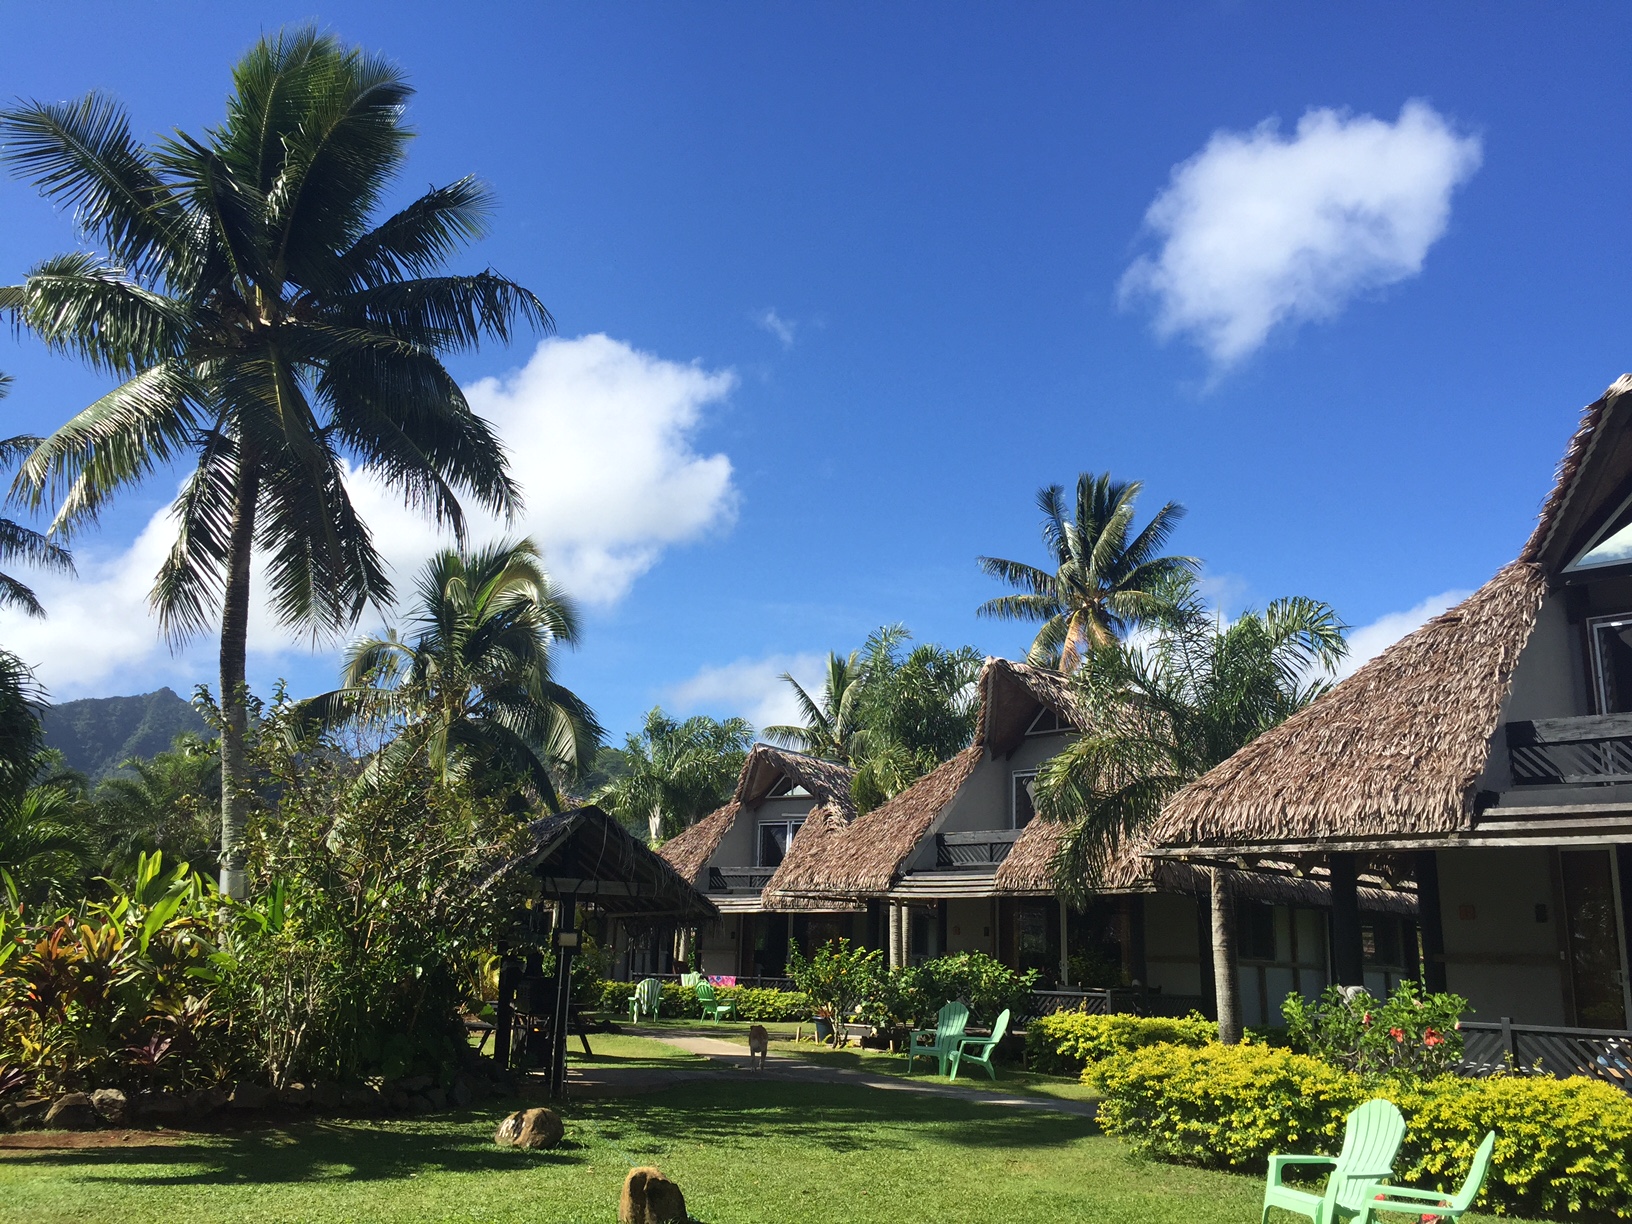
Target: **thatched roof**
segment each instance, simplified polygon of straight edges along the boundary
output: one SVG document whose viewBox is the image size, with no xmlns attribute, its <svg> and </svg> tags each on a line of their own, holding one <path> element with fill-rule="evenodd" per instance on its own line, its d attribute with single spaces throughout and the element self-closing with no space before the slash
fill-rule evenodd
<svg viewBox="0 0 1632 1224">
<path fill-rule="evenodd" d="M 1169 848 L 1425 837 L 1459 832 L 1471 827 L 1475 785 L 1483 770 L 1520 655 L 1533 627 L 1547 584 L 1538 564 L 1514 561 L 1469 598 L 1388 648 L 1307 708 L 1267 732 L 1174 796 L 1151 832 L 1154 844 Z"/>
<path fill-rule="evenodd" d="M 853 772 L 848 766 L 768 745 L 755 744 L 741 769 L 732 801 L 703 818 L 663 844 L 657 851 L 684 877 L 696 884 L 707 864 L 744 809 L 752 810 L 765 800 L 783 778 L 809 792 L 813 809 L 833 810 L 847 820 L 854 810 L 849 788 Z"/>
<path fill-rule="evenodd" d="M 1069 677 L 1057 671 L 997 658 L 986 658 L 978 681 L 981 703 L 973 743 L 986 746 L 996 755 L 1010 753 L 1023 739 L 1040 706 L 1050 709 L 1068 723 L 1081 726 L 1085 719 L 1079 710 Z"/>
<path fill-rule="evenodd" d="M 1142 838 L 1124 848 L 1107 867 L 1100 893 L 1107 895 L 1144 894 L 1157 892 L 1205 895 L 1210 887 L 1207 868 L 1176 860 L 1155 860 L 1145 856 L 1150 843 Z M 1053 864 L 1067 829 L 1063 823 L 1038 818 L 1028 824 L 995 875 L 995 892 L 1023 896 L 1052 896 L 1056 891 Z M 1273 865 L 1254 871 L 1237 871 L 1233 879 L 1237 896 L 1270 904 L 1290 904 L 1324 908 L 1330 906 L 1330 888 L 1320 876 L 1294 875 L 1289 865 Z M 1363 884 L 1357 890 L 1361 909 L 1368 911 L 1416 915 L 1415 894 Z"/>
<path fill-rule="evenodd" d="M 483 887 L 490 887 L 504 877 L 526 872 L 539 877 L 547 895 L 571 895 L 609 914 L 627 917 L 708 921 L 718 916 L 717 908 L 664 860 L 631 834 L 621 823 L 593 805 L 536 819 L 527 826 L 528 845 L 515 857 L 498 867 Z"/>
<path fill-rule="evenodd" d="M 977 743 L 945 762 L 880 807 L 841 825 L 837 821 L 806 822 L 794 839 L 789 852 L 765 890 L 766 900 L 778 909 L 794 904 L 801 898 L 848 898 L 883 895 L 934 821 L 966 781 L 984 755 L 984 747 Z"/>
<path fill-rule="evenodd" d="M 762 894 L 768 907 L 777 911 L 827 911 L 862 908 L 853 898 L 840 894 L 806 894 L 778 891 L 778 881 L 825 878 L 830 863 L 842 860 L 846 853 L 846 835 L 852 822 L 851 814 L 828 805 L 813 810 L 793 838 L 776 873 Z"/>
<path fill-rule="evenodd" d="M 1584 411 L 1531 536 L 1518 557 L 1467 600 L 1390 647 L 1305 710 L 1264 735 L 1174 797 L 1152 834 L 1167 852 L 1194 848 L 1391 842 L 1397 844 L 1466 832 L 1474 825 L 1475 786 L 1486 764 L 1521 653 L 1533 629 L 1549 580 L 1575 560 L 1632 493 L 1632 380 L 1623 376 Z"/>
<path fill-rule="evenodd" d="M 732 826 L 742 806 L 734 801 L 709 814 L 661 845 L 657 852 L 683 877 L 696 884 L 706 865 Z"/>
</svg>

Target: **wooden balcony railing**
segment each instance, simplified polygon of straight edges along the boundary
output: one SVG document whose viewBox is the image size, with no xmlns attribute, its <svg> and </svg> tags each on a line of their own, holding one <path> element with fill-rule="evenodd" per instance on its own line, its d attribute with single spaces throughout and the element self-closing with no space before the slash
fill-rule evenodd
<svg viewBox="0 0 1632 1224">
<path fill-rule="evenodd" d="M 1632 714 L 1606 715 L 1506 723 L 1506 736 L 1515 786 L 1632 783 Z"/>
<path fill-rule="evenodd" d="M 708 892 L 762 891 L 775 873 L 775 868 L 709 868 Z"/>
<path fill-rule="evenodd" d="M 940 869 L 972 868 L 977 869 L 992 867 L 1004 861 L 1020 834 L 1020 830 L 980 830 L 939 834 L 936 838 L 936 866 Z"/>
</svg>

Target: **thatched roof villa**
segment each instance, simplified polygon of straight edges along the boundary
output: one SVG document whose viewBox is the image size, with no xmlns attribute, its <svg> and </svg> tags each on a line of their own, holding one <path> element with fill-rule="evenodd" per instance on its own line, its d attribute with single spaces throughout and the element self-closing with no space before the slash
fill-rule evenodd
<svg viewBox="0 0 1632 1224">
<path fill-rule="evenodd" d="M 1632 975 L 1627 974 L 1627 934 L 1632 925 L 1632 380 L 1621 378 L 1583 414 L 1534 531 L 1516 557 L 1470 597 L 1387 649 L 1302 712 L 1266 734 L 1174 797 L 1152 834 L 1155 854 L 1173 859 L 1253 864 L 1265 858 L 1331 868 L 1339 882 L 1369 868 L 1413 871 L 1422 903 L 1422 939 L 1429 983 L 1468 995 L 1481 1019 L 1625 1030 L 1632 1019 Z M 1352 979 L 1362 950 L 1352 928 L 1333 947 L 1340 978 Z"/>
</svg>

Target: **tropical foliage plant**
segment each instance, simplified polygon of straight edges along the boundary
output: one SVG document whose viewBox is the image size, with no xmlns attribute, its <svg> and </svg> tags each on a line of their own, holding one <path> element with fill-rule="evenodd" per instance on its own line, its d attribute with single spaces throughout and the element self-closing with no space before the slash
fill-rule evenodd
<svg viewBox="0 0 1632 1224">
<path fill-rule="evenodd" d="M 840 938 L 818 946 L 807 958 L 795 940 L 789 940 L 786 972 L 797 988 L 809 998 L 815 1017 L 830 1021 L 834 1027 L 833 1044 L 844 1045 L 848 1038 L 842 1026 L 851 1020 L 865 1000 L 876 992 L 883 970 L 883 952 L 852 945 L 848 938 Z"/>
<path fill-rule="evenodd" d="M 730 799 L 753 738 L 752 725 L 737 717 L 719 721 L 701 714 L 678 721 L 656 707 L 647 713 L 641 732 L 627 737 L 617 759 L 618 775 L 594 792 L 591 798 L 631 828 L 644 831 L 651 842 L 657 843 L 678 833 Z"/>
<path fill-rule="evenodd" d="M 121 874 L 141 853 L 163 852 L 170 860 L 191 862 L 197 870 L 214 875 L 217 870 L 220 776 L 218 739 L 182 732 L 171 747 L 149 758 L 133 757 L 121 762 L 121 771 L 103 780 L 95 789 L 89 808 L 88 836 L 105 874 Z"/>
<path fill-rule="evenodd" d="M 1406 978 L 1385 1001 L 1376 999 L 1363 989 L 1329 986 L 1313 1004 L 1296 994 L 1288 994 L 1281 1007 L 1292 1047 L 1363 1075 L 1398 1075 L 1424 1077 L 1453 1073 L 1461 1061 L 1464 1046 L 1459 1020 L 1468 1007 L 1467 999 L 1457 994 L 1424 992 L 1416 982 Z"/>
<path fill-rule="evenodd" d="M 0 517 L 0 562 L 20 561 L 51 571 L 72 573 L 74 569 L 71 554 L 45 535 L 9 518 Z M 15 607 L 34 617 L 43 617 L 45 612 L 33 590 L 23 582 L 10 574 L 0 572 L 0 607 Z M 25 434 L 0 440 L 0 462 L 10 462 L 22 459 L 33 451 L 40 439 Z M 0 372 L 0 400 L 8 394 L 11 378 Z"/>
<path fill-rule="evenodd" d="M 1042 534 L 1052 569 L 984 555 L 976 560 L 983 571 L 1020 592 L 991 599 L 977 609 L 979 616 L 1041 623 L 1026 660 L 1033 664 L 1074 673 L 1086 655 L 1121 641 L 1129 630 L 1163 611 L 1163 585 L 1195 571 L 1199 563 L 1193 557 L 1160 555 L 1185 510 L 1178 503 L 1166 502 L 1142 529 L 1133 530 L 1141 482 L 1115 482 L 1110 474 L 1082 473 L 1077 480 L 1074 507 L 1068 507 L 1064 487 L 1055 484 L 1039 490 L 1035 499 L 1043 517 Z"/>
<path fill-rule="evenodd" d="M 244 674 L 253 558 L 264 561 L 271 609 L 279 622 L 324 637 L 348 630 L 368 603 L 386 607 L 393 596 L 385 566 L 350 494 L 348 463 L 458 534 L 463 530 L 462 496 L 503 515 L 519 501 L 497 436 L 474 412 L 440 359 L 489 339 L 508 340 L 518 324 L 547 329 L 551 319 L 533 293 L 493 271 L 451 276 L 440 270 L 449 256 L 484 232 L 493 200 L 472 177 L 432 189 L 387 217 L 378 212 L 404 164 L 411 133 L 403 115 L 412 90 L 396 67 L 307 27 L 264 37 L 236 66 L 224 121 L 198 135 L 179 132 L 150 146 L 135 139 L 123 108 L 100 93 L 69 102 L 24 102 L 0 113 L 0 134 L 10 166 L 52 202 L 72 209 L 83 246 L 35 265 L 23 283 L 0 291 L 0 308 L 54 349 L 74 354 L 120 382 L 32 450 L 18 480 L 31 505 L 56 504 L 53 532 L 62 536 L 95 519 L 120 491 L 181 462 L 192 467 L 173 509 L 178 534 L 150 595 L 166 633 L 179 641 L 220 622 L 220 697 L 223 709 L 222 874 L 226 892 L 241 896 L 246 727 Z"/>
<path fill-rule="evenodd" d="M 498 543 L 473 551 L 446 549 L 429 558 L 417 578 L 405 636 L 393 630 L 358 640 L 347 651 L 342 688 L 301 703 L 300 710 L 330 728 L 355 722 L 389 736 L 375 760 L 374 771 L 398 768 L 414 753 L 444 782 L 466 777 L 478 791 L 559 807 L 559 783 L 592 759 L 603 731 L 587 704 L 555 679 L 558 652 L 577 643 L 580 633 L 575 605 L 548 576 L 536 545 L 526 540 Z M 413 735 L 392 734 L 410 724 Z"/>
</svg>

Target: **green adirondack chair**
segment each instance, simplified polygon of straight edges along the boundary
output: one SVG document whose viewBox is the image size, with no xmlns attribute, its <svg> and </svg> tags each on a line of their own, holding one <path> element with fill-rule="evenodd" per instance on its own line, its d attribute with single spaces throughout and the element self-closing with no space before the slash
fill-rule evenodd
<svg viewBox="0 0 1632 1224">
<path fill-rule="evenodd" d="M 1314 1224 L 1341 1224 L 1366 1216 L 1382 1184 L 1392 1173 L 1392 1164 L 1405 1135 L 1405 1122 L 1396 1105 L 1382 1098 L 1366 1102 L 1347 1116 L 1343 1146 L 1337 1157 L 1306 1155 L 1271 1155 L 1261 1222 L 1266 1224 L 1272 1206 L 1304 1216 Z M 1324 1193 L 1316 1194 L 1284 1184 L 1284 1174 L 1288 1168 L 1331 1165 Z"/>
<path fill-rule="evenodd" d="M 1011 1014 L 1006 1008 L 997 1018 L 989 1037 L 962 1038 L 950 1057 L 950 1078 L 955 1079 L 961 1065 L 966 1062 L 978 1064 L 986 1070 L 989 1077 L 995 1080 L 995 1071 L 991 1064 L 991 1056 L 1006 1034 Z"/>
<path fill-rule="evenodd" d="M 699 973 L 685 973 L 680 975 L 680 983 L 682 987 L 686 987 L 695 988 L 702 980 L 702 975 Z"/>
<path fill-rule="evenodd" d="M 700 1005 L 703 1017 L 717 1023 L 723 1019 L 734 1018 L 734 1004 L 728 1001 L 717 1000 L 714 987 L 706 981 L 699 981 L 695 986 L 696 997 Z"/>
<path fill-rule="evenodd" d="M 649 978 L 640 982 L 630 999 L 630 1023 L 638 1022 L 642 1014 L 655 1020 L 659 1015 L 661 1000 L 661 983 L 655 978 Z"/>
<path fill-rule="evenodd" d="M 1472 1208 L 1490 1169 L 1496 1137 L 1495 1132 L 1488 1132 L 1476 1151 L 1463 1185 L 1454 1196 L 1442 1192 L 1390 1185 L 1380 1187 L 1369 1205 L 1370 1212 L 1395 1212 L 1425 1216 L 1436 1216 L 1441 1220 L 1455 1221 Z"/>
<path fill-rule="evenodd" d="M 922 1055 L 935 1057 L 938 1062 L 938 1074 L 946 1076 L 951 1058 L 963 1037 L 968 1018 L 968 1009 L 961 1002 L 950 1001 L 939 1010 L 935 1031 L 924 1030 L 912 1033 L 909 1044 L 907 1073 L 912 1073 L 916 1057 Z"/>
</svg>

